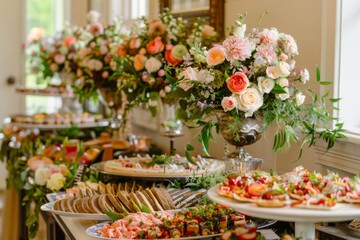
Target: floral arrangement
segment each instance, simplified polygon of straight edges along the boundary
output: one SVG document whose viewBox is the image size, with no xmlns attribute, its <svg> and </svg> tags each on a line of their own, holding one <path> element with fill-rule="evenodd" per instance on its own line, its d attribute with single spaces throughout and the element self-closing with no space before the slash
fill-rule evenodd
<svg viewBox="0 0 360 240">
<path fill-rule="evenodd" d="M 37 74 L 39 80 L 46 80 L 48 81 L 56 75 L 61 78 L 63 84 L 67 84 L 69 85 L 73 83 L 75 79 L 75 75 L 77 68 L 77 64 L 74 57 L 77 51 L 83 47 L 89 38 L 88 33 L 82 29 L 77 27 L 71 28 L 69 27 L 58 33 L 53 37 L 45 37 L 43 32 L 37 28 L 33 28 L 30 32 L 26 45 L 26 52 L 29 57 L 30 69 L 32 73 Z"/>
<path fill-rule="evenodd" d="M 177 69 L 177 79 L 171 79 L 172 83 L 177 87 L 175 95 L 181 99 L 177 115 L 190 127 L 202 127 L 199 139 L 203 145 L 205 152 L 207 152 L 209 140 L 213 138 L 211 131 L 213 127 L 219 128 L 219 121 L 212 119 L 220 112 L 235 116 L 241 119 L 262 116 L 264 120 L 264 129 L 272 124 L 277 125 L 277 132 L 275 136 L 273 150 L 279 150 L 289 146 L 291 141 L 298 142 L 302 148 L 304 144 L 313 145 L 318 136 L 328 142 L 328 148 L 332 147 L 337 138 L 345 136 L 341 134 L 343 124 L 337 124 L 335 129 L 318 131 L 316 127 L 318 123 L 326 123 L 333 119 L 326 110 L 324 100 L 325 96 L 318 98 L 314 92 L 308 91 L 312 99 L 311 103 L 305 104 L 305 95 L 299 87 L 309 82 L 309 73 L 307 69 L 300 69 L 296 67 L 294 58 L 299 52 L 293 36 L 279 32 L 276 28 L 254 29 L 246 34 L 246 27 L 243 14 L 236 22 L 236 28 L 223 42 L 208 49 L 196 45 L 190 49 L 190 54 L 182 66 Z M 190 156 L 189 152 L 195 149 L 189 144 L 186 148 L 186 155 Z M 318 81 L 321 85 L 330 83 L 320 81 L 319 69 L 317 70 Z M 333 103 L 339 99 L 330 99 Z M 233 129 L 235 134 L 238 129 Z"/>
<path fill-rule="evenodd" d="M 114 21 L 113 25 L 109 25 L 105 27 L 98 21 L 99 13 L 91 11 L 88 15 L 88 25 L 84 28 L 91 34 L 91 38 L 83 48 L 76 52 L 75 59 L 78 66 L 76 76 L 81 80 L 76 84 L 77 92 L 86 97 L 93 94 L 96 89 L 103 87 L 109 87 L 116 91 L 119 87 L 126 82 L 124 77 L 123 81 L 119 81 L 119 76 L 125 76 L 121 65 L 119 65 L 120 61 L 116 62 L 115 59 L 123 57 L 126 57 L 126 50 L 123 45 L 124 36 L 120 35 L 120 21 Z M 115 70 L 121 71 L 123 74 L 114 75 Z"/>
<path fill-rule="evenodd" d="M 32 162 L 31 164 L 28 160 L 29 170 L 24 172 L 23 177 L 27 180 L 24 188 L 26 196 L 23 199 L 23 205 L 25 205 L 26 211 L 26 225 L 28 228 L 29 236 L 33 239 L 36 235 L 37 231 L 39 227 L 38 219 L 41 205 L 46 203 L 46 193 L 56 192 L 71 187 L 73 184 L 75 173 L 76 173 L 77 165 L 72 165 L 69 169 L 65 164 L 56 165 L 52 163 L 43 161 L 48 158 L 40 157 L 44 163 L 41 164 Z M 35 207 L 32 210 L 32 204 L 35 203 Z"/>
<path fill-rule="evenodd" d="M 181 18 L 174 18 L 168 9 L 164 13 L 160 14 L 159 19 L 149 22 L 146 18 L 142 18 L 137 28 L 134 28 L 133 33 L 126 44 L 127 54 L 131 56 L 131 61 L 127 63 L 131 73 L 135 75 L 135 82 L 131 88 L 126 90 L 129 101 L 128 107 L 137 106 L 142 103 L 148 104 L 149 108 L 152 109 L 157 106 L 157 100 L 161 98 L 166 101 L 173 101 L 170 92 L 172 91 L 166 76 L 168 74 L 174 74 L 174 68 L 183 63 L 183 59 L 194 42 L 201 41 L 209 45 L 216 40 L 218 36 L 212 27 L 203 24 L 202 20 L 195 21 L 189 29 L 187 22 Z"/>
</svg>

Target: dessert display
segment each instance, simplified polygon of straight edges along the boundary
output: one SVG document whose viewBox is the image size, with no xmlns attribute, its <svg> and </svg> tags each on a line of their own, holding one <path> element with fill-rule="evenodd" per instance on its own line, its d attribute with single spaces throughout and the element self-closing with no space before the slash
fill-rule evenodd
<svg viewBox="0 0 360 240">
<path fill-rule="evenodd" d="M 34 88 L 19 87 L 17 88 L 16 89 L 17 92 L 32 95 L 39 95 L 58 96 L 58 95 L 72 97 L 74 96 L 73 89 L 64 85 L 50 85 L 47 87 L 42 89 Z"/>
<path fill-rule="evenodd" d="M 207 159 L 200 157 L 197 158 L 195 164 L 188 162 L 187 159 L 178 155 L 174 156 L 168 156 L 164 155 L 151 157 L 147 155 L 148 156 L 140 156 L 129 158 L 124 158 L 120 157 L 119 159 L 98 163 L 91 166 L 94 169 L 105 173 L 117 175 L 137 177 L 186 177 L 208 173 L 225 170 L 225 164 L 221 161 L 213 159 Z"/>
<path fill-rule="evenodd" d="M 183 210 L 174 213 L 170 212 L 142 213 L 129 214 L 123 218 L 112 223 L 105 223 L 96 225 L 92 228 L 88 229 L 87 233 L 92 236 L 97 236 L 109 238 L 136 239 L 160 239 L 205 236 L 214 236 L 215 234 L 219 235 L 227 230 L 245 226 L 245 216 L 226 207 L 218 205 L 210 205 L 206 206 L 201 206 Z"/>
<path fill-rule="evenodd" d="M 260 171 L 256 171 L 240 175 L 230 174 L 224 182 L 218 186 L 217 193 L 222 196 L 228 197 L 240 202 L 252 202 L 261 207 L 284 207 L 288 205 L 294 207 L 298 207 L 316 209 L 331 209 L 335 208 L 338 202 L 356 202 L 360 200 L 360 182 L 358 177 L 351 178 L 347 177 L 342 178 L 337 174 L 330 172 L 324 176 L 319 173 L 309 171 L 300 166 L 289 172 L 282 175 L 278 175 Z M 297 201 L 289 201 L 293 199 Z"/>
<path fill-rule="evenodd" d="M 68 125 L 85 124 L 99 122 L 104 121 L 103 117 L 101 115 L 97 114 L 92 114 L 85 112 L 86 113 L 78 114 L 69 114 L 71 113 L 64 114 L 48 114 L 42 113 L 36 114 L 32 116 L 26 115 L 20 115 L 22 114 L 12 116 L 11 118 L 11 122 L 14 123 L 26 124 L 53 125 Z"/>
</svg>

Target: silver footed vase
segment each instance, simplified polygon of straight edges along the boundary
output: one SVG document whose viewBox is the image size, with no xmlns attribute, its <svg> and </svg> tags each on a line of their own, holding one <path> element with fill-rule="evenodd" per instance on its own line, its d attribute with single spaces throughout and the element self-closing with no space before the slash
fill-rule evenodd
<svg viewBox="0 0 360 240">
<path fill-rule="evenodd" d="M 252 117 L 245 117 L 243 113 L 233 115 L 224 112 L 219 114 L 218 118 L 219 124 L 220 133 L 227 143 L 236 147 L 235 151 L 227 155 L 226 158 L 230 161 L 232 170 L 239 172 L 245 172 L 259 169 L 263 161 L 262 159 L 252 157 L 251 154 L 244 151 L 244 146 L 250 145 L 256 142 L 260 139 L 262 134 L 264 130 L 264 119 L 262 113 L 254 113 Z"/>
</svg>

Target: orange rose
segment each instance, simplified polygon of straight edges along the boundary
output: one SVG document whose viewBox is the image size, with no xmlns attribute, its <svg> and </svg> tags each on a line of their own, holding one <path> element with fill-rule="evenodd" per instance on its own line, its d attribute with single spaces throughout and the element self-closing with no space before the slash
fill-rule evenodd
<svg viewBox="0 0 360 240">
<path fill-rule="evenodd" d="M 226 57 L 226 52 L 224 48 L 220 46 L 216 46 L 216 47 L 211 48 L 208 52 L 206 60 L 208 65 L 217 65 L 223 63 Z"/>
<path fill-rule="evenodd" d="M 136 71 L 140 71 L 140 70 L 144 69 L 145 65 L 146 57 L 144 55 L 138 54 L 134 57 L 134 67 Z"/>
<path fill-rule="evenodd" d="M 245 74 L 241 72 L 238 72 L 226 79 L 227 86 L 229 90 L 233 93 L 237 93 L 238 94 L 244 92 L 249 84 L 249 80 Z"/>
<path fill-rule="evenodd" d="M 136 49 L 140 47 L 141 46 L 141 42 L 140 38 L 131 38 L 129 45 L 131 49 Z"/>
<path fill-rule="evenodd" d="M 67 48 L 71 48 L 69 47 L 76 42 L 76 38 L 72 36 L 68 36 L 64 38 L 64 44 Z"/>
<path fill-rule="evenodd" d="M 146 49 L 148 53 L 153 55 L 163 51 L 164 50 L 164 46 L 163 42 L 162 42 L 160 37 L 158 37 L 148 43 L 146 46 Z"/>
<path fill-rule="evenodd" d="M 174 66 L 174 67 L 182 62 L 182 61 L 175 58 L 172 54 L 172 47 L 168 47 L 170 48 L 166 50 L 165 55 L 165 60 L 173 66 Z"/>
<path fill-rule="evenodd" d="M 125 46 L 124 45 L 120 45 L 118 48 L 117 54 L 118 52 L 118 57 L 123 57 L 127 55 L 127 50 Z"/>
</svg>

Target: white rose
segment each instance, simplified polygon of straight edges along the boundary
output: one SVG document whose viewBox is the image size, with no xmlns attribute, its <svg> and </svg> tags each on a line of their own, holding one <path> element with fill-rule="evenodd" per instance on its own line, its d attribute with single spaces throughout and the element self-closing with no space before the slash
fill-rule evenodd
<svg viewBox="0 0 360 240">
<path fill-rule="evenodd" d="M 39 28 L 35 27 L 31 29 L 29 34 L 27 38 L 28 41 L 30 42 L 37 41 L 44 37 L 45 33 L 45 30 L 43 28 Z"/>
<path fill-rule="evenodd" d="M 286 77 L 290 75 L 290 65 L 286 62 L 282 61 L 278 63 L 278 66 L 280 70 L 281 74 L 282 77 Z"/>
<path fill-rule="evenodd" d="M 53 191 L 59 191 L 64 186 L 66 179 L 60 172 L 58 172 L 53 174 L 52 174 L 46 185 L 47 188 Z"/>
<path fill-rule="evenodd" d="M 49 169 L 50 168 L 44 167 L 39 167 L 41 168 L 37 168 L 35 172 L 35 177 L 34 177 L 35 182 L 37 185 L 44 186 L 48 180 L 50 174 Z"/>
<path fill-rule="evenodd" d="M 305 84 L 308 80 L 309 82 L 310 77 L 309 75 L 309 71 L 305 68 L 302 73 L 301 76 L 301 82 Z"/>
<path fill-rule="evenodd" d="M 261 93 L 270 93 L 272 89 L 273 89 L 275 85 L 275 81 L 273 79 L 269 78 L 262 77 L 258 77 L 257 82 L 258 80 L 258 87 Z"/>
<path fill-rule="evenodd" d="M 277 66 L 269 66 L 271 67 L 267 67 L 266 72 L 267 76 L 273 79 L 276 79 L 280 77 L 281 75 L 281 71 L 279 67 Z"/>
<path fill-rule="evenodd" d="M 93 22 L 97 22 L 100 17 L 100 13 L 96 11 L 90 11 L 87 15 L 86 17 L 88 22 L 93 23 Z"/>
<path fill-rule="evenodd" d="M 263 97 L 261 93 L 255 88 L 247 88 L 245 92 L 242 93 L 237 96 L 237 108 L 242 111 L 245 112 L 245 117 L 249 117 L 253 115 L 253 113 L 259 109 L 263 104 Z"/>
<path fill-rule="evenodd" d="M 201 83 L 206 84 L 207 84 L 213 81 L 214 80 L 214 76 L 209 72 L 211 71 L 205 70 L 201 70 L 198 74 L 198 79 Z"/>
<path fill-rule="evenodd" d="M 303 104 L 305 100 L 306 96 L 304 95 L 300 92 L 296 94 L 296 104 L 299 106 Z"/>
<path fill-rule="evenodd" d="M 152 57 L 148 59 L 147 59 L 145 63 L 145 67 L 148 72 L 154 72 L 158 71 L 161 67 L 162 65 L 160 61 L 153 57 Z"/>
<path fill-rule="evenodd" d="M 284 93 L 276 95 L 277 98 L 281 100 L 285 100 L 289 98 L 290 97 L 289 90 L 286 86 L 284 89 L 286 92 L 287 93 Z"/>
<path fill-rule="evenodd" d="M 277 79 L 276 82 L 277 84 L 284 88 L 285 87 L 289 87 L 289 83 L 288 79 L 284 78 L 279 78 L 281 79 Z"/>
</svg>

